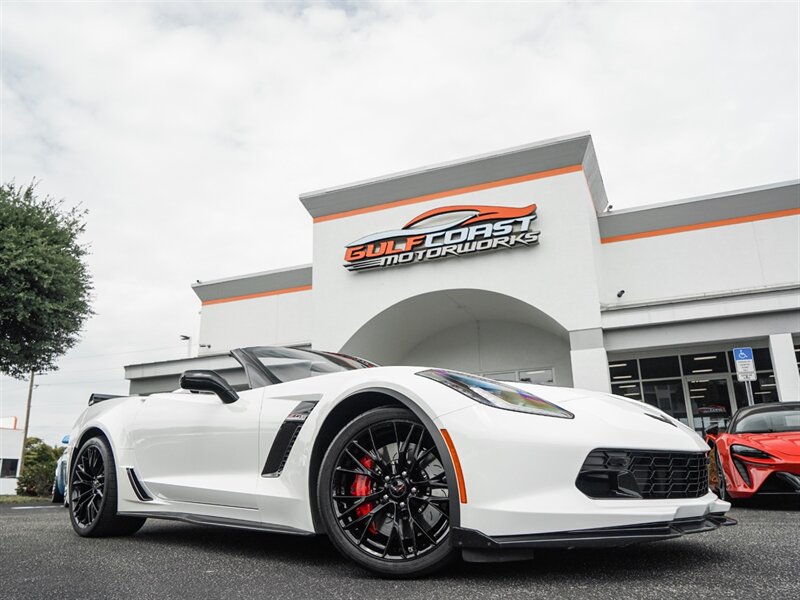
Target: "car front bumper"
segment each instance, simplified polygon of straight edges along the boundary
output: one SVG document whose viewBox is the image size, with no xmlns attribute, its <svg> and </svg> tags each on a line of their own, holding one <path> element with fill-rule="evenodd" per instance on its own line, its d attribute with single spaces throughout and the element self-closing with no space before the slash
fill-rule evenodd
<svg viewBox="0 0 800 600">
<path fill-rule="evenodd" d="M 630 448 L 664 450 L 679 452 L 703 452 L 709 449 L 696 435 L 644 415 L 628 424 L 627 419 L 613 415 L 607 419 L 576 416 L 574 420 L 530 416 L 477 404 L 473 407 L 440 416 L 437 425 L 448 430 L 462 467 L 466 501 L 460 504 L 460 519 L 455 526 L 480 532 L 492 539 L 560 535 L 564 532 L 595 530 L 613 530 L 657 524 L 707 519 L 709 515 L 724 515 L 731 506 L 709 491 L 699 497 L 646 499 L 642 498 L 591 498 L 576 488 L 576 479 L 588 454 L 598 448 Z"/>
</svg>

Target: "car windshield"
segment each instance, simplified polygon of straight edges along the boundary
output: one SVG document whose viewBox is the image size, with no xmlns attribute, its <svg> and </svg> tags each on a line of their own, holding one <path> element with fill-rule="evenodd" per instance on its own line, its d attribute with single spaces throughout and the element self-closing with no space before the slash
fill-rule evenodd
<svg viewBox="0 0 800 600">
<path fill-rule="evenodd" d="M 792 407 L 783 407 L 777 406 L 768 410 L 764 410 L 745 415 L 735 422 L 732 433 L 762 433 L 789 432 L 800 431 L 800 406 Z"/>
<path fill-rule="evenodd" d="M 253 347 L 247 349 L 281 382 L 287 382 L 325 374 L 378 366 L 366 360 L 341 354 L 293 348 L 279 347 Z"/>
</svg>

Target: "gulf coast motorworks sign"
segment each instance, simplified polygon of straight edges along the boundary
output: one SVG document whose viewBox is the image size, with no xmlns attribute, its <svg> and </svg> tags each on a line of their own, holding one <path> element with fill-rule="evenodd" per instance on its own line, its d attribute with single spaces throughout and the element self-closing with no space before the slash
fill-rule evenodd
<svg viewBox="0 0 800 600">
<path fill-rule="evenodd" d="M 367 235 L 345 246 L 344 267 L 351 271 L 361 271 L 497 250 L 537 245 L 540 233 L 531 229 L 536 218 L 537 204 L 527 206 L 516 207 L 464 205 L 442 207 L 430 210 L 416 217 L 399 229 Z"/>
</svg>

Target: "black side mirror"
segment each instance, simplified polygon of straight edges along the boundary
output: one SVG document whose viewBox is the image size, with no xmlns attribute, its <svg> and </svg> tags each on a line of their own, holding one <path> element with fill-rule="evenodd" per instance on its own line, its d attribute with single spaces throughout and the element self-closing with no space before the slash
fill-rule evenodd
<svg viewBox="0 0 800 600">
<path fill-rule="evenodd" d="M 236 401 L 239 397 L 237 393 L 224 378 L 212 370 L 193 370 L 184 372 L 180 379 L 180 388 L 194 391 L 208 391 L 217 394 L 224 403 L 231 403 Z"/>
<path fill-rule="evenodd" d="M 706 430 L 706 434 L 709 435 L 715 436 L 719 434 L 720 430 L 719 426 L 714 426 L 712 427 L 711 427 Z"/>
</svg>

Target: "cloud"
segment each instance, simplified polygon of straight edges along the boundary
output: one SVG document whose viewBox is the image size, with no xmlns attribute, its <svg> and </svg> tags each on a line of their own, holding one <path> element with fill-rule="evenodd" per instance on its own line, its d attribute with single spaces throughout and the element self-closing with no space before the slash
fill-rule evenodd
<svg viewBox="0 0 800 600">
<path fill-rule="evenodd" d="M 182 356 L 185 350 L 177 335 L 197 332 L 199 303 L 188 286 L 192 282 L 311 261 L 311 221 L 296 198 L 301 192 L 589 129 L 593 132 L 609 198 L 619 208 L 761 184 L 798 177 L 798 53 L 798 4 L 566 3 L 295 3 L 2 3 L 2 137 L 0 179 L 42 179 L 38 190 L 88 207 L 97 315 L 87 326 L 82 344 L 66 357 L 58 374 L 42 377 L 32 408 L 33 430 L 59 439 L 93 391 L 125 392 L 121 364 Z M 23 383 L 4 381 L 0 415 L 22 415 Z"/>
</svg>

